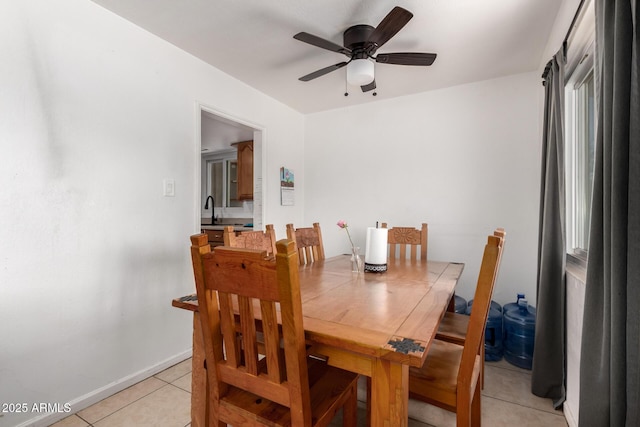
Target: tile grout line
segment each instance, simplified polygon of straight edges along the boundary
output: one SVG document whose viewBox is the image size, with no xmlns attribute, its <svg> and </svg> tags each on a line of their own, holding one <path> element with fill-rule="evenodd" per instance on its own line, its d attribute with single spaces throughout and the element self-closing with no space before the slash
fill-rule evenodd
<svg viewBox="0 0 640 427">
<path fill-rule="evenodd" d="M 522 407 L 528 408 L 536 410 L 554 415 L 557 415 L 557 410 L 547 410 L 533 407 L 525 405 L 520 403 L 514 402 L 485 394 L 484 389 L 482 392 L 482 396 L 485 396 L 491 398 L 509 403 L 513 403 Z M 492 365 L 493 368 L 497 368 L 506 371 L 520 373 L 525 375 L 531 377 L 531 371 L 520 368 L 516 369 L 512 369 L 509 367 L 498 366 Z M 544 398 L 534 395 L 536 394 L 531 393 L 531 395 L 541 399 L 548 399 Z M 564 412 L 560 411 L 563 417 L 564 417 L 563 413 Z"/>
<path fill-rule="evenodd" d="M 177 389 L 178 390 L 189 394 L 190 396 L 191 394 L 191 392 L 184 389 L 172 383 L 167 384 L 170 385 Z"/>
<path fill-rule="evenodd" d="M 94 422 L 93 424 L 84 419 L 82 420 L 86 422 L 92 427 L 94 426 L 92 425 L 101 421 L 122 410 L 143 399 L 147 397 L 168 385 L 173 385 L 171 384 L 158 378 L 157 379 L 165 383 L 165 385 L 146 394 L 132 401 L 118 409 L 99 419 Z M 75 414 L 78 416 L 80 415 Z"/>
<path fill-rule="evenodd" d="M 433 425 L 418 419 L 410 417 L 408 417 L 409 420 L 413 420 L 414 421 L 422 424 L 427 427 L 438 427 Z"/>
<path fill-rule="evenodd" d="M 190 375 L 193 373 L 189 372 L 181 376 L 175 380 L 169 383 L 168 384 L 172 385 L 183 391 L 187 392 L 190 394 L 191 394 L 191 390 L 186 390 L 174 384 L 173 383 L 183 378 L 188 375 Z"/>
<path fill-rule="evenodd" d="M 509 366 L 508 367 L 496 365 L 493 364 L 489 365 L 485 364 L 485 367 L 489 367 L 496 368 L 512 372 L 518 372 L 527 375 L 531 376 L 531 372 L 532 371 L 521 368 L 514 366 L 513 367 Z"/>
<path fill-rule="evenodd" d="M 519 406 L 523 408 L 524 408 L 548 414 L 561 417 L 564 419 L 564 415 L 562 411 L 557 411 L 555 412 L 560 412 L 559 414 L 554 412 L 552 412 L 537 408 L 535 408 L 518 403 L 496 397 L 488 396 L 487 395 L 483 395 L 483 397 L 496 400 L 503 402 L 508 403 Z"/>
<path fill-rule="evenodd" d="M 552 414 L 556 414 L 557 410 L 549 410 L 538 408 L 521 403 L 504 399 L 499 397 L 488 394 L 487 395 L 485 391 L 482 391 L 481 394 L 484 397 L 490 398 L 501 401 L 518 405 L 522 407 L 527 408 L 534 409 L 543 412 Z M 534 395 L 530 393 L 537 398 L 539 398 L 539 397 Z M 540 398 L 541 399 L 547 399 L 545 398 Z"/>
<path fill-rule="evenodd" d="M 76 416 L 86 423 L 87 423 L 88 427 L 93 427 L 93 424 L 91 423 L 87 420 L 83 418 L 78 414 L 80 413 L 75 413 L 74 415 Z"/>
<path fill-rule="evenodd" d="M 133 401 L 113 412 L 96 421 L 97 423 L 121 411 L 139 401 L 164 388 L 168 386 L 171 386 L 183 392 L 191 394 L 183 389 L 173 384 L 163 380 L 162 380 L 165 384 L 165 385 Z M 93 427 L 94 425 L 83 419 L 86 422 L 90 425 L 87 427 Z M 185 427 L 189 425 L 190 421 L 185 425 Z"/>
<path fill-rule="evenodd" d="M 167 384 L 171 384 L 171 383 L 161 378 L 159 378 L 154 375 L 154 376 L 148 378 L 154 378 L 166 383 Z"/>
</svg>

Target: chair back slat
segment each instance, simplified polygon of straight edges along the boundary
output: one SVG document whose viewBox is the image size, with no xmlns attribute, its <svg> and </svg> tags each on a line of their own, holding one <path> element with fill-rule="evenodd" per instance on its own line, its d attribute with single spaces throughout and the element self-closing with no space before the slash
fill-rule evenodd
<svg viewBox="0 0 640 427">
<path fill-rule="evenodd" d="M 286 224 L 287 238 L 294 241 L 298 252 L 299 260 L 300 265 L 304 265 L 309 264 L 315 261 L 325 259 L 324 249 L 321 231 L 319 223 L 314 223 L 312 227 L 298 228 L 296 229 L 293 224 Z"/>
<path fill-rule="evenodd" d="M 421 228 L 417 229 L 412 227 L 395 227 L 388 229 L 389 258 L 407 259 L 407 248 L 410 248 L 410 258 L 414 260 L 420 259 L 427 260 L 428 226 L 426 223 L 422 223 Z M 387 223 L 383 222 L 381 228 L 388 228 Z"/>
<path fill-rule="evenodd" d="M 281 367 L 285 366 L 284 355 L 280 345 L 281 343 L 281 338 L 277 327 L 273 327 L 278 324 L 276 305 L 274 302 L 266 301 L 261 301 L 260 305 L 262 316 L 262 324 L 268 326 L 263 328 L 263 333 L 265 357 L 267 368 L 267 374 L 271 382 L 280 383 L 286 379 L 286 371 Z"/>
<path fill-rule="evenodd" d="M 268 256 L 266 251 L 219 246 L 211 253 L 205 234 L 191 237 L 192 244 L 191 249 L 203 335 L 208 379 L 213 388 L 212 411 L 219 411 L 219 402 L 234 386 L 290 408 L 292 425 L 306 426 L 311 424 L 311 405 L 298 271 L 298 258 L 293 241 L 283 240 L 277 243 L 277 253 L 275 258 Z M 267 354 L 262 358 L 258 353 L 261 344 Z M 278 303 L 282 327 L 278 322 Z"/>
<path fill-rule="evenodd" d="M 242 350 L 244 359 L 244 363 L 247 373 L 255 376 L 258 375 L 258 358 L 256 326 L 255 324 L 256 318 L 254 315 L 253 302 L 250 298 L 239 296 L 238 299 L 241 331 L 242 335 Z"/>
<path fill-rule="evenodd" d="M 232 295 L 225 292 L 218 292 L 218 298 L 220 306 L 219 311 L 221 331 L 227 358 L 227 363 L 231 366 L 236 367 L 240 366 L 242 358 L 240 347 L 240 343 L 236 336 L 235 319 L 233 308 Z"/>
</svg>

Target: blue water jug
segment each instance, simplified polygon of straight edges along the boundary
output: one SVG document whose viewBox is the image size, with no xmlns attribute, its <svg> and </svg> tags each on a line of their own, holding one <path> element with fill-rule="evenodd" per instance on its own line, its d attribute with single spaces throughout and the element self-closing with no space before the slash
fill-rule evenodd
<svg viewBox="0 0 640 427">
<path fill-rule="evenodd" d="M 509 311 L 514 309 L 518 309 L 518 304 L 520 300 L 525 298 L 525 294 L 523 293 L 518 293 L 516 302 L 508 303 L 503 306 L 503 314 L 505 314 Z"/>
<path fill-rule="evenodd" d="M 455 313 L 464 314 L 466 314 L 467 305 L 467 301 L 463 298 L 457 295 L 455 295 Z"/>
<path fill-rule="evenodd" d="M 490 308 L 485 328 L 485 361 L 498 361 L 502 359 L 503 355 L 503 320 L 502 307 L 496 301 L 491 301 Z M 471 313 L 473 302 L 473 300 L 470 300 L 467 306 L 467 314 Z"/>
<path fill-rule="evenodd" d="M 498 361 L 502 359 L 503 355 L 503 315 L 501 311 L 493 308 L 490 308 L 485 330 L 485 361 Z"/>
<path fill-rule="evenodd" d="M 502 306 L 498 303 L 497 302 L 492 300 L 490 304 L 490 309 L 498 310 L 498 311 L 502 312 Z M 470 315 L 472 306 L 473 304 L 473 299 L 470 299 L 467 305 L 467 310 L 466 314 L 469 315 Z"/>
<path fill-rule="evenodd" d="M 507 361 L 516 366 L 526 369 L 531 370 L 532 366 L 535 332 L 535 308 L 528 305 L 528 300 L 520 299 L 517 310 L 513 309 L 506 312 L 503 317 L 504 327 L 504 356 Z"/>
</svg>

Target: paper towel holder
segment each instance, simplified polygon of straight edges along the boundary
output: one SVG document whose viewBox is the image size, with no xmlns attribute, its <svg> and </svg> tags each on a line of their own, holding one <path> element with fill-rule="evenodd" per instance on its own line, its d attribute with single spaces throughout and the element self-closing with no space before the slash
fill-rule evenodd
<svg viewBox="0 0 640 427">
<path fill-rule="evenodd" d="M 376 223 L 376 228 L 370 227 L 367 229 L 364 270 L 365 272 L 382 273 L 387 271 L 388 245 L 388 229 L 378 228 L 378 223 Z"/>
<path fill-rule="evenodd" d="M 387 265 L 386 263 L 382 264 L 370 264 L 365 262 L 364 267 L 364 271 L 367 272 L 379 273 L 386 272 L 387 270 Z"/>
</svg>

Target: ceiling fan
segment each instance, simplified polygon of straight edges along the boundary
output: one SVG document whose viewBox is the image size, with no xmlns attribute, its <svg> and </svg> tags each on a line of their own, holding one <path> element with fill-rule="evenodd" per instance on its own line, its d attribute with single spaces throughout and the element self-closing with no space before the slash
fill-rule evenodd
<svg viewBox="0 0 640 427">
<path fill-rule="evenodd" d="M 346 55 L 351 59 L 317 70 L 298 79 L 302 81 L 309 81 L 341 68 L 347 65 L 347 82 L 352 85 L 361 86 L 362 92 L 367 92 L 376 88 L 374 72 L 374 61 L 379 63 L 399 65 L 428 66 L 432 65 L 437 55 L 433 53 L 381 53 L 374 56 L 375 52 L 404 27 L 413 16 L 412 13 L 400 7 L 394 7 L 380 23 L 376 28 L 369 25 L 357 25 L 349 27 L 343 34 L 343 47 L 332 42 L 314 35 L 304 32 L 297 33 L 294 38 L 303 42 L 331 51 Z"/>
</svg>

